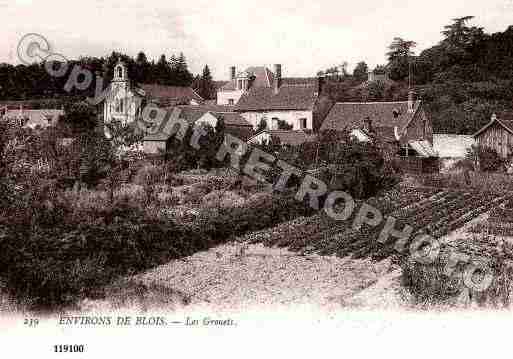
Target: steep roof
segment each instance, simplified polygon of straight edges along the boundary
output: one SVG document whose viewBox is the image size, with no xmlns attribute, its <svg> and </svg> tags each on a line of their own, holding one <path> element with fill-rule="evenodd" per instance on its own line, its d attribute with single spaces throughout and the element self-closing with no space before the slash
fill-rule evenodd
<svg viewBox="0 0 513 359">
<path fill-rule="evenodd" d="M 245 120 L 240 114 L 233 112 L 214 112 L 208 111 L 218 119 L 223 119 L 225 126 L 235 126 L 250 127 L 252 130 L 253 126 L 250 123 Z"/>
<path fill-rule="evenodd" d="M 513 134 L 513 112 L 509 111 L 504 111 L 493 115 L 490 122 L 484 126 L 474 134 L 473 133 L 473 137 L 475 137 L 479 135 L 495 123 L 497 123 L 505 129 L 512 134 Z"/>
<path fill-rule="evenodd" d="M 292 131 L 288 130 L 264 130 L 259 133 L 251 137 L 249 140 L 251 143 L 251 140 L 264 133 L 268 133 L 272 139 L 278 139 L 281 145 L 287 145 L 296 146 L 306 142 L 311 142 L 317 139 L 315 135 L 308 134 L 301 130 Z"/>
<path fill-rule="evenodd" d="M 235 111 L 251 111 L 274 110 L 312 110 L 317 98 L 317 86 L 311 83 L 294 85 L 284 82 L 280 87 L 277 93 L 271 88 L 252 88 L 240 98 L 235 107 Z"/>
<path fill-rule="evenodd" d="M 195 92 L 191 87 L 183 86 L 169 86 L 154 84 L 141 84 L 140 87 L 144 90 L 145 96 L 151 99 L 157 100 L 161 106 L 166 106 L 175 105 L 178 101 L 185 100 L 189 101 L 194 100 L 198 102 L 202 102 L 205 100 Z"/>
<path fill-rule="evenodd" d="M 415 103 L 413 112 L 408 112 L 408 101 L 398 102 L 382 102 L 360 103 L 336 103 L 332 108 L 321 126 L 320 130 L 338 130 L 360 128 L 366 118 L 370 119 L 374 128 L 393 128 L 397 127 L 400 131 L 404 130 L 413 119 L 421 107 L 421 101 L 419 100 Z"/>
</svg>

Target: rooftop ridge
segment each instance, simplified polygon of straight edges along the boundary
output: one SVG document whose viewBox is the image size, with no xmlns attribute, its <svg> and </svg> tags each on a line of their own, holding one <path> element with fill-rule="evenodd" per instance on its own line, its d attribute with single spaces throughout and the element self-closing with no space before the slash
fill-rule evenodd
<svg viewBox="0 0 513 359">
<path fill-rule="evenodd" d="M 405 100 L 403 101 L 385 101 L 367 102 L 336 102 L 335 104 L 376 104 L 404 104 L 408 102 L 409 101 Z M 420 100 L 418 100 L 415 102 L 420 102 Z"/>
</svg>

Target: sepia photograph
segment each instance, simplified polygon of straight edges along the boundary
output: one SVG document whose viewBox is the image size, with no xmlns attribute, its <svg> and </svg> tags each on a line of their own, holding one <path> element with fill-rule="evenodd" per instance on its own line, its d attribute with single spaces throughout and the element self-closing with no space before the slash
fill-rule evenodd
<svg viewBox="0 0 513 359">
<path fill-rule="evenodd" d="M 7 357 L 37 358 L 186 357 L 196 358 L 379 357 L 411 358 L 507 356 L 511 350 L 506 336 L 513 322 L 513 50 L 513 0 L 469 1 L 334 1 L 260 0 L 120 1 L 0 0 L 0 342 Z"/>
</svg>

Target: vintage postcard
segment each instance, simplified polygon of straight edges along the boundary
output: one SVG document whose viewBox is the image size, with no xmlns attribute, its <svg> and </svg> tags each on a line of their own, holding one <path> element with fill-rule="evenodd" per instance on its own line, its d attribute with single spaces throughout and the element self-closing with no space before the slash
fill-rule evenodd
<svg viewBox="0 0 513 359">
<path fill-rule="evenodd" d="M 0 0 L 0 342 L 6 357 L 39 358 L 238 357 L 459 357 L 508 356 L 513 284 L 513 0 L 355 2 L 278 0 L 240 1 L 71 1 Z"/>
</svg>

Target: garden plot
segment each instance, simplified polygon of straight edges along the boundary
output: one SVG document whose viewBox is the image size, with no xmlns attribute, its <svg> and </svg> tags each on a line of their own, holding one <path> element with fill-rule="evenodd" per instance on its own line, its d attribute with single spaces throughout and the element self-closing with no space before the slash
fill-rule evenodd
<svg viewBox="0 0 513 359">
<path fill-rule="evenodd" d="M 419 234 L 429 234 L 436 238 L 440 238 L 461 227 L 505 201 L 505 197 L 489 194 L 430 189 L 429 188 L 417 189 L 405 187 L 365 202 L 379 209 L 385 217 L 390 215 L 397 219 L 396 228 L 400 228 L 406 225 L 413 227 L 413 234 L 410 239 Z M 305 252 L 316 252 L 323 255 L 335 254 L 341 257 L 350 256 L 354 258 L 365 258 L 370 257 L 376 260 L 382 260 L 396 253 L 393 237 L 389 242 L 381 243 L 377 240 L 384 224 L 376 227 L 363 226 L 359 231 L 352 228 L 352 218 L 340 223 L 329 218 L 324 214 L 319 214 L 308 218 L 299 218 L 259 232 L 250 233 L 240 240 L 252 242 L 261 242 L 269 246 L 287 247 L 294 251 Z M 404 248 L 408 248 L 411 242 L 407 242 Z M 356 209 L 353 214 L 357 213 Z"/>
<path fill-rule="evenodd" d="M 385 261 L 377 265 L 368 260 L 357 260 L 332 256 L 321 256 L 314 254 L 305 256 L 283 249 L 266 247 L 260 244 L 225 244 L 180 260 L 174 260 L 144 273 L 130 278 L 131 288 L 125 291 L 126 296 L 136 298 L 121 301 L 115 290 L 106 291 L 114 294 L 101 301 L 88 301 L 81 304 L 84 310 L 97 310 L 102 308 L 117 309 L 124 305 L 147 309 L 151 308 L 151 303 L 158 303 L 158 309 L 165 309 L 161 300 L 155 299 L 159 294 L 147 294 L 145 298 L 141 293 L 134 292 L 133 288 L 146 288 L 148 293 L 165 292 L 169 293 L 168 309 L 175 309 L 181 307 L 201 308 L 219 310 L 241 310 L 253 308 L 272 308 L 291 305 L 310 305 L 333 309 L 347 307 L 354 308 L 365 302 L 361 294 L 357 301 L 350 298 L 372 286 L 389 273 L 398 268 Z M 382 302 L 383 307 L 388 307 L 390 303 Z M 397 297 L 393 296 L 392 302 L 397 303 Z"/>
</svg>

